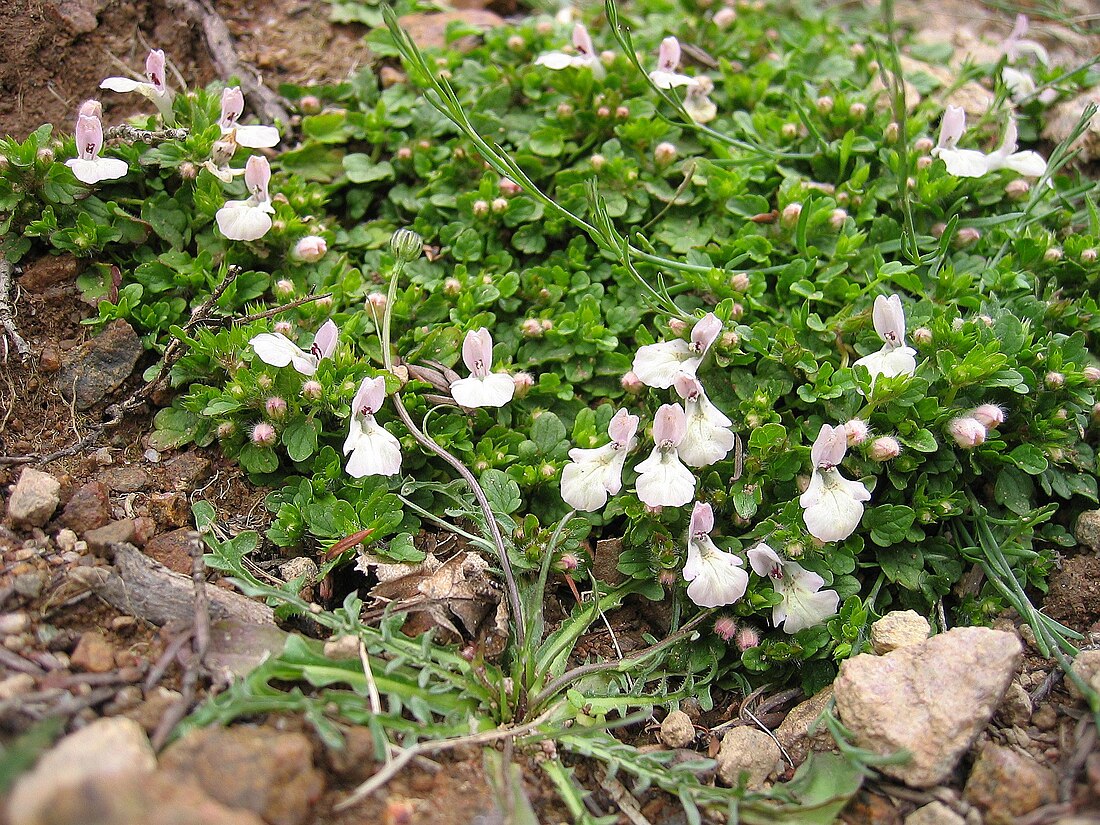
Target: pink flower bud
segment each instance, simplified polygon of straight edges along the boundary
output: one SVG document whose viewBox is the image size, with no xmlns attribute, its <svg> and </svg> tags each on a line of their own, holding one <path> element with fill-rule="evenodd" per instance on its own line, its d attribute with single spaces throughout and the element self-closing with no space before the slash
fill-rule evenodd
<svg viewBox="0 0 1100 825">
<path fill-rule="evenodd" d="M 856 102 L 851 105 L 849 109 L 850 115 L 855 119 L 863 119 L 866 115 L 867 111 L 867 107 L 864 103 Z"/>
<path fill-rule="evenodd" d="M 312 115 L 320 112 L 322 105 L 321 101 L 317 96 L 311 95 L 306 95 L 299 99 L 299 108 L 303 114 Z"/>
<path fill-rule="evenodd" d="M 521 331 L 524 336 L 530 338 L 537 338 L 543 336 L 543 329 L 539 319 L 533 318 L 526 318 L 521 325 Z"/>
<path fill-rule="evenodd" d="M 914 150 L 921 155 L 927 155 L 935 145 L 934 141 L 930 137 L 924 136 L 915 141 L 914 146 Z"/>
<path fill-rule="evenodd" d="M 327 244 L 324 238 L 313 235 L 301 238 L 296 244 L 294 253 L 297 258 L 303 261 L 310 263 L 316 262 L 323 258 L 327 251 Z"/>
<path fill-rule="evenodd" d="M 507 43 L 508 48 L 513 51 L 519 51 L 523 50 L 526 44 L 524 38 L 518 35 L 513 35 L 508 38 Z"/>
<path fill-rule="evenodd" d="M 796 124 L 787 122 L 781 128 L 781 133 L 782 137 L 789 140 L 795 138 L 798 134 L 798 127 Z"/>
<path fill-rule="evenodd" d="M 1089 247 L 1081 251 L 1080 258 L 1081 262 L 1086 263 L 1092 263 L 1096 261 L 1098 256 L 1097 249 Z"/>
<path fill-rule="evenodd" d="M 737 634 L 736 641 L 737 647 L 743 652 L 760 645 L 760 638 L 759 631 L 753 628 L 743 626 Z"/>
<path fill-rule="evenodd" d="M 1051 371 L 1046 374 L 1044 381 L 1045 385 L 1050 389 L 1061 389 L 1065 384 L 1065 376 L 1061 372 Z"/>
<path fill-rule="evenodd" d="M 719 616 L 714 623 L 714 633 L 727 643 L 736 635 L 738 629 L 736 621 L 732 617 L 726 616 Z"/>
<path fill-rule="evenodd" d="M 317 380 L 309 380 L 303 383 L 301 392 L 304 397 L 313 400 L 320 399 L 324 391 L 322 386 Z"/>
<path fill-rule="evenodd" d="M 399 148 L 395 154 L 395 158 L 399 161 L 407 161 L 411 159 L 413 155 L 411 147 L 403 146 Z"/>
<path fill-rule="evenodd" d="M 604 168 L 606 164 L 606 158 L 602 154 L 596 153 L 591 156 L 590 163 L 593 169 L 598 172 Z"/>
<path fill-rule="evenodd" d="M 926 345 L 931 343 L 933 339 L 932 331 L 926 327 L 918 327 L 911 332 L 911 337 L 914 342 L 919 345 Z"/>
<path fill-rule="evenodd" d="M 549 319 L 541 319 L 540 324 L 543 331 L 550 331 L 554 326 L 553 322 Z"/>
<path fill-rule="evenodd" d="M 1063 252 L 1061 248 L 1057 247 L 1051 247 L 1046 250 L 1044 254 L 1044 261 L 1050 263 L 1061 261 L 1063 257 Z"/>
<path fill-rule="evenodd" d="M 973 418 L 983 425 L 986 429 L 995 429 L 1005 422 L 1005 414 L 1004 409 L 997 405 L 988 403 L 979 406 L 970 412 L 969 416 Z"/>
<path fill-rule="evenodd" d="M 506 211 L 508 207 L 508 201 L 504 198 L 496 198 L 491 203 L 491 210 L 495 213 L 502 213 Z"/>
<path fill-rule="evenodd" d="M 291 297 L 295 291 L 295 286 L 293 282 L 287 279 L 279 279 L 274 286 L 274 292 L 277 297 L 284 298 Z"/>
<path fill-rule="evenodd" d="M 891 121 L 884 130 L 884 140 L 888 143 L 893 143 L 898 140 L 900 133 L 900 128 L 897 122 Z"/>
<path fill-rule="evenodd" d="M 739 336 L 734 330 L 727 330 L 722 333 L 720 340 L 720 346 L 726 349 L 731 349 L 738 346 L 739 342 Z"/>
<path fill-rule="evenodd" d="M 792 226 L 799 220 L 802 210 L 802 204 L 797 202 L 788 204 L 782 211 L 781 216 L 782 223 L 787 226 Z"/>
<path fill-rule="evenodd" d="M 554 28 L 554 24 L 548 20 L 541 20 L 536 25 L 536 32 L 539 34 L 544 36 L 552 33 Z"/>
<path fill-rule="evenodd" d="M 287 402 L 282 397 L 274 396 L 267 399 L 265 403 L 265 411 L 269 417 L 278 419 L 283 417 L 287 411 Z"/>
<path fill-rule="evenodd" d="M 856 418 L 848 421 L 844 425 L 847 444 L 851 446 L 862 444 L 869 437 L 869 427 L 867 423 L 860 419 Z"/>
<path fill-rule="evenodd" d="M 615 114 L 616 118 L 621 120 L 625 120 L 629 118 L 630 114 L 630 110 L 627 106 L 623 105 L 616 106 Z"/>
<path fill-rule="evenodd" d="M 661 585 L 665 587 L 672 587 L 677 583 L 678 577 L 677 573 L 673 570 L 663 569 L 658 575 L 658 580 Z M 660 514 L 663 508 L 660 506 L 651 507 L 646 504 L 646 511 L 655 514 Z"/>
<path fill-rule="evenodd" d="M 558 118 L 570 118 L 574 113 L 574 109 L 572 105 L 566 102 L 558 104 L 556 111 Z"/>
<path fill-rule="evenodd" d="M 834 101 L 832 97 L 827 95 L 819 97 L 816 101 L 816 107 L 820 114 L 827 114 L 831 113 L 834 107 Z"/>
<path fill-rule="evenodd" d="M 611 116 L 611 109 L 607 106 L 599 106 L 596 111 L 597 118 L 605 119 Z"/>
<path fill-rule="evenodd" d="M 1022 178 L 1018 178 L 1009 182 L 1005 188 L 1006 195 L 1013 200 L 1021 200 L 1029 194 L 1031 187 L 1029 182 Z"/>
<path fill-rule="evenodd" d="M 713 18 L 714 24 L 720 29 L 728 29 L 735 21 L 737 16 L 735 10 L 727 6 L 725 6 L 716 12 Z"/>
<path fill-rule="evenodd" d="M 611 66 L 617 58 L 617 53 L 612 50 L 604 50 L 600 52 L 599 58 L 602 64 L 606 66 Z"/>
<path fill-rule="evenodd" d="M 739 272 L 730 277 L 730 288 L 739 293 L 744 293 L 748 291 L 751 285 L 751 281 L 747 273 Z"/>
<path fill-rule="evenodd" d="M 521 186 L 507 177 L 502 177 L 498 184 L 500 192 L 506 197 L 512 197 L 521 193 L 523 190 Z"/>
<path fill-rule="evenodd" d="M 575 553 L 563 553 L 559 560 L 560 568 L 565 572 L 570 572 L 577 569 L 579 565 L 579 559 Z"/>
<path fill-rule="evenodd" d="M 461 293 L 462 289 L 462 284 L 458 279 L 452 277 L 445 279 L 443 286 L 444 294 L 453 297 Z"/>
<path fill-rule="evenodd" d="M 645 389 L 645 385 L 633 371 L 629 371 L 622 376 L 620 383 L 623 390 L 631 394 L 637 394 L 641 392 Z"/>
<path fill-rule="evenodd" d="M 287 321 L 279 321 L 274 324 L 274 332 L 281 334 L 289 338 L 295 330 L 293 324 Z"/>
<path fill-rule="evenodd" d="M 669 142 L 661 142 L 654 148 L 654 158 L 657 163 L 662 166 L 667 165 L 676 159 L 678 152 L 677 147 L 673 144 Z"/>
<path fill-rule="evenodd" d="M 265 422 L 261 422 L 254 425 L 251 434 L 251 439 L 252 443 L 258 446 L 270 446 L 274 444 L 276 439 L 276 433 L 275 428 L 270 424 Z"/>
<path fill-rule="evenodd" d="M 521 371 L 513 374 L 512 378 L 515 388 L 515 398 L 523 398 L 534 385 L 534 378 L 530 373 Z"/>
<path fill-rule="evenodd" d="M 369 293 L 366 297 L 366 306 L 381 311 L 385 309 L 388 301 L 387 295 L 381 292 L 376 291 Z"/>
<path fill-rule="evenodd" d="M 895 438 L 888 436 L 881 436 L 873 440 L 868 451 L 869 458 L 877 462 L 885 462 L 897 458 L 901 450 L 899 442 Z"/>
<path fill-rule="evenodd" d="M 687 323 L 683 320 L 679 318 L 673 318 L 669 320 L 668 325 L 671 332 L 675 335 L 680 336 L 687 330 Z"/>
<path fill-rule="evenodd" d="M 835 231 L 840 231 L 843 227 L 848 217 L 848 213 L 845 209 L 837 208 L 831 211 L 829 219 L 830 227 Z"/>
<path fill-rule="evenodd" d="M 320 297 L 313 303 L 318 309 L 325 310 L 331 309 L 334 301 L 330 295 Z"/>
<path fill-rule="evenodd" d="M 866 47 L 861 43 L 854 43 L 849 48 L 849 52 L 851 56 L 856 58 L 864 56 L 866 53 Z"/>
<path fill-rule="evenodd" d="M 928 168 L 933 164 L 934 160 L 931 156 L 922 156 L 917 159 L 916 165 L 918 170 L 924 170 Z"/>
<path fill-rule="evenodd" d="M 955 236 L 954 241 L 955 246 L 960 248 L 971 245 L 981 238 L 981 232 L 977 228 L 971 227 L 963 227 L 958 230 Z"/>
<path fill-rule="evenodd" d="M 1093 366 L 1088 366 L 1083 369 L 1082 374 L 1086 382 L 1090 384 L 1094 384 L 1100 381 L 1100 368 Z"/>
<path fill-rule="evenodd" d="M 984 443 L 987 435 L 986 427 L 973 417 L 967 416 L 961 416 L 951 420 L 948 426 L 948 432 L 959 446 L 966 449 L 971 449 Z"/>
<path fill-rule="evenodd" d="M 193 180 L 197 177 L 199 170 L 199 166 L 190 161 L 184 161 L 179 165 L 178 170 L 181 179 L 188 181 Z"/>
<path fill-rule="evenodd" d="M 478 217 L 482 217 L 488 214 L 490 210 L 490 205 L 487 201 L 480 199 L 473 202 L 472 208 L 473 214 Z"/>
</svg>

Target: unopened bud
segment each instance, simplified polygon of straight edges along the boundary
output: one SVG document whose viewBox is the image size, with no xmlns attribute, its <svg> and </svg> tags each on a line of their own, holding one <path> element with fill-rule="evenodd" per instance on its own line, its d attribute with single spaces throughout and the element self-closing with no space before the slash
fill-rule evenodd
<svg viewBox="0 0 1100 825">
<path fill-rule="evenodd" d="M 1005 422 L 1005 414 L 1004 409 L 997 405 L 991 403 L 987 403 L 979 406 L 968 414 L 988 429 L 995 429 Z"/>
<path fill-rule="evenodd" d="M 962 416 L 951 420 L 948 425 L 948 432 L 959 446 L 966 449 L 971 449 L 984 443 L 987 435 L 986 427 L 973 417 L 969 416 Z"/>
<path fill-rule="evenodd" d="M 314 235 L 310 235 L 300 239 L 296 245 L 294 253 L 297 258 L 303 261 L 310 263 L 316 262 L 323 258 L 327 251 L 327 244 L 324 238 Z"/>
<path fill-rule="evenodd" d="M 200 168 L 194 163 L 190 161 L 183 161 L 178 168 L 178 172 L 182 180 L 194 180 L 197 176 Z"/>
<path fill-rule="evenodd" d="M 391 237 L 390 249 L 399 262 L 408 263 L 418 259 L 423 254 L 423 240 L 419 234 L 407 228 L 398 229 Z"/>
<path fill-rule="evenodd" d="M 407 75 L 401 70 L 395 67 L 384 65 L 379 72 L 379 77 L 383 88 L 389 88 L 398 85 L 407 81 Z"/>
<path fill-rule="evenodd" d="M 553 23 L 547 20 L 540 20 L 536 25 L 536 32 L 541 35 L 548 35 L 552 33 L 554 28 Z"/>
<path fill-rule="evenodd" d="M 495 213 L 502 213 L 506 211 L 508 207 L 508 202 L 505 198 L 502 197 L 496 198 L 491 202 L 491 210 Z"/>
<path fill-rule="evenodd" d="M 737 623 L 732 617 L 726 616 L 719 616 L 714 623 L 714 633 L 725 642 L 729 642 L 737 634 Z"/>
<path fill-rule="evenodd" d="M 668 165 L 676 159 L 678 152 L 677 147 L 673 144 L 669 142 L 661 142 L 654 148 L 654 156 L 657 163 L 662 166 Z"/>
<path fill-rule="evenodd" d="M 598 172 L 603 169 L 606 164 L 606 158 L 601 154 L 597 153 L 590 156 L 590 163 L 593 169 Z"/>
<path fill-rule="evenodd" d="M 475 201 L 472 206 L 472 211 L 475 217 L 482 217 L 488 214 L 490 210 L 490 204 L 484 200 L 480 199 Z"/>
<path fill-rule="evenodd" d="M 395 158 L 400 161 L 406 161 L 411 159 L 413 154 L 411 148 L 406 146 L 404 146 L 399 148 L 395 154 Z"/>
<path fill-rule="evenodd" d="M 835 208 L 830 214 L 829 220 L 830 226 L 834 231 L 838 231 L 842 229 L 848 217 L 848 213 L 845 209 L 839 208 Z"/>
<path fill-rule="evenodd" d="M 825 95 L 816 99 L 816 107 L 819 113 L 824 115 L 825 114 L 831 113 L 834 107 L 834 100 L 831 96 Z"/>
<path fill-rule="evenodd" d="M 853 119 L 862 119 L 866 116 L 867 110 L 867 106 L 861 102 L 856 102 L 851 105 L 849 109 L 849 113 Z"/>
<path fill-rule="evenodd" d="M 611 116 L 611 109 L 607 106 L 599 106 L 596 111 L 597 118 L 605 119 Z"/>
<path fill-rule="evenodd" d="M 781 128 L 781 134 L 783 138 L 789 140 L 795 138 L 798 134 L 798 126 L 794 123 L 787 122 Z"/>
<path fill-rule="evenodd" d="M 623 375 L 620 380 L 620 384 L 623 390 L 633 395 L 641 392 L 645 389 L 645 385 L 637 375 L 632 370 Z"/>
<path fill-rule="evenodd" d="M 1088 366 L 1083 369 L 1082 374 L 1086 382 L 1090 384 L 1094 384 L 1100 381 L 1100 368 L 1093 366 Z"/>
<path fill-rule="evenodd" d="M 1065 376 L 1061 372 L 1051 371 L 1046 374 L 1044 381 L 1045 385 L 1050 389 L 1061 389 L 1065 384 Z"/>
<path fill-rule="evenodd" d="M 925 136 L 918 139 L 914 142 L 914 149 L 918 154 L 927 155 L 935 145 L 934 141 L 930 138 Z"/>
<path fill-rule="evenodd" d="M 731 349 L 737 347 L 739 343 L 739 336 L 734 330 L 727 330 L 722 333 L 720 340 L 721 347 L 725 349 Z"/>
<path fill-rule="evenodd" d="M 1026 179 L 1018 178 L 1009 182 L 1005 188 L 1005 192 L 1008 197 L 1013 200 L 1021 200 L 1029 194 L 1031 188 L 1030 184 Z"/>
<path fill-rule="evenodd" d="M 856 58 L 864 56 L 866 53 L 866 47 L 861 43 L 854 43 L 849 48 L 849 52 L 851 56 Z"/>
<path fill-rule="evenodd" d="M 275 283 L 273 291 L 277 297 L 284 298 L 292 296 L 295 290 L 295 286 L 293 282 L 287 279 L 280 279 Z"/>
<path fill-rule="evenodd" d="M 232 422 L 226 421 L 220 423 L 217 428 L 217 437 L 221 440 L 227 439 L 233 436 L 237 431 L 237 426 Z"/>
<path fill-rule="evenodd" d="M 924 170 L 930 167 L 934 161 L 933 157 L 927 156 L 922 156 L 917 159 L 916 166 L 918 170 Z"/>
<path fill-rule="evenodd" d="M 736 641 L 737 647 L 743 652 L 760 645 L 760 634 L 756 629 L 748 627 L 743 627 L 737 634 Z"/>
<path fill-rule="evenodd" d="M 524 397 L 534 385 L 534 377 L 528 372 L 521 371 L 516 373 L 512 376 L 515 389 L 515 397 L 520 398 Z"/>
<path fill-rule="evenodd" d="M 539 319 L 533 318 L 526 318 L 521 325 L 521 331 L 524 336 L 530 338 L 537 338 L 543 336 L 543 329 Z"/>
<path fill-rule="evenodd" d="M 791 226 L 797 223 L 802 211 L 802 204 L 797 202 L 788 204 L 782 211 L 781 216 L 782 223 L 787 226 Z"/>
<path fill-rule="evenodd" d="M 714 15 L 713 20 L 714 24 L 720 29 L 728 29 L 735 21 L 737 16 L 735 10 L 726 6 L 717 11 Z"/>
<path fill-rule="evenodd" d="M 513 35 L 508 38 L 507 43 L 508 48 L 513 51 L 519 51 L 523 50 L 526 44 L 524 38 L 518 35 Z"/>
<path fill-rule="evenodd" d="M 1063 252 L 1061 248 L 1057 247 L 1051 247 L 1046 250 L 1044 254 L 1044 261 L 1051 263 L 1061 261 L 1063 257 Z"/>
<path fill-rule="evenodd" d="M 937 239 L 941 238 L 946 229 L 946 223 L 938 222 L 933 224 L 930 230 L 933 237 Z"/>
<path fill-rule="evenodd" d="M 900 128 L 897 122 L 890 121 L 884 131 L 884 140 L 888 143 L 893 143 L 897 141 L 900 135 Z"/>
<path fill-rule="evenodd" d="M 955 246 L 960 248 L 971 245 L 981 238 L 981 232 L 977 228 L 971 227 L 963 227 L 958 230 L 955 236 L 954 241 Z"/>
<path fill-rule="evenodd" d="M 286 321 L 279 321 L 274 324 L 274 332 L 281 334 L 287 337 L 290 337 L 294 330 L 293 323 Z"/>
<path fill-rule="evenodd" d="M 926 345 L 931 343 L 933 339 L 932 331 L 926 327 L 919 327 L 914 329 L 911 335 L 912 340 L 919 345 Z"/>
<path fill-rule="evenodd" d="M 365 307 L 381 311 L 386 308 L 388 301 L 387 295 L 379 291 L 373 291 L 366 296 Z"/>
<path fill-rule="evenodd" d="M 265 422 L 261 422 L 254 425 L 251 434 L 251 439 L 252 443 L 258 446 L 270 446 L 274 444 L 276 439 L 276 433 L 275 428 L 270 424 Z"/>
<path fill-rule="evenodd" d="M 617 53 L 612 50 L 602 50 L 599 55 L 601 63 L 605 66 L 611 66 L 617 58 Z"/>
<path fill-rule="evenodd" d="M 570 118 L 574 113 L 574 107 L 570 104 L 566 102 L 558 104 L 556 111 L 558 118 Z"/>
<path fill-rule="evenodd" d="M 751 281 L 747 273 L 739 272 L 731 276 L 730 283 L 731 289 L 740 293 L 744 293 L 748 291 L 751 285 Z"/>
<path fill-rule="evenodd" d="M 853 446 L 861 444 L 869 437 L 869 427 L 867 423 L 861 419 L 854 418 L 844 424 L 846 439 L 849 446 Z"/>
<path fill-rule="evenodd" d="M 315 95 L 305 95 L 299 99 L 299 108 L 303 114 L 310 115 L 320 113 L 322 106 L 321 100 Z"/>
<path fill-rule="evenodd" d="M 512 197 L 521 193 L 523 190 L 521 186 L 509 178 L 505 177 L 501 177 L 498 184 L 500 192 L 507 197 Z"/>
<path fill-rule="evenodd" d="M 309 380 L 303 383 L 301 392 L 303 397 L 314 400 L 319 399 L 323 393 L 323 387 L 317 380 Z"/>
<path fill-rule="evenodd" d="M 687 323 L 683 320 L 679 318 L 673 318 L 669 320 L 668 325 L 670 330 L 674 335 L 681 336 L 687 329 Z"/>
<path fill-rule="evenodd" d="M 1098 251 L 1094 248 L 1090 247 L 1080 251 L 1080 260 L 1084 263 L 1092 263 L 1096 261 L 1098 256 Z"/>
<path fill-rule="evenodd" d="M 287 402 L 282 397 L 274 396 L 269 398 L 265 402 L 265 411 L 269 417 L 278 419 L 283 417 L 287 411 Z"/>
<path fill-rule="evenodd" d="M 443 286 L 444 293 L 449 296 L 457 296 L 462 290 L 462 284 L 458 279 L 451 277 L 446 279 L 445 280 Z"/>
<path fill-rule="evenodd" d="M 575 553 L 563 553 L 559 560 L 560 569 L 564 572 L 570 572 L 576 570 L 579 565 L 579 559 Z M 551 471 L 553 472 L 553 468 L 551 467 Z"/>
<path fill-rule="evenodd" d="M 895 438 L 888 436 L 881 436 L 873 440 L 868 451 L 869 458 L 877 462 L 885 462 L 897 458 L 901 450 L 899 442 Z"/>
</svg>

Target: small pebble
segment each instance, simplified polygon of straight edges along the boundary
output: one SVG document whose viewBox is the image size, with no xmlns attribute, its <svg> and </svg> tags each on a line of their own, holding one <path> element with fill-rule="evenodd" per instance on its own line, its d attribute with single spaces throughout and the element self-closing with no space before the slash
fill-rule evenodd
<svg viewBox="0 0 1100 825">
<path fill-rule="evenodd" d="M 30 692 L 34 688 L 35 682 L 34 677 L 28 674 L 22 673 L 17 673 L 0 681 L 0 700 L 9 700 Z"/>
<path fill-rule="evenodd" d="M 1057 724 L 1057 713 L 1051 705 L 1048 704 L 1041 707 L 1033 713 L 1031 722 L 1041 731 L 1049 731 L 1054 729 Z"/>
<path fill-rule="evenodd" d="M 155 464 L 161 462 L 161 455 L 157 450 L 150 448 L 144 452 L 143 457 L 151 463 Z"/>
<path fill-rule="evenodd" d="M 0 614 L 0 635 L 5 636 L 22 633 L 28 629 L 30 625 L 30 618 L 28 614 L 23 612 L 16 613 Z"/>
<path fill-rule="evenodd" d="M 695 731 L 694 726 L 689 716 L 681 710 L 674 710 L 668 714 L 661 724 L 660 729 L 660 741 L 669 748 L 684 748 L 690 746 L 695 738 Z"/>
<path fill-rule="evenodd" d="M 55 539 L 58 548 L 63 551 L 74 551 L 78 538 L 77 534 L 71 529 L 66 528 L 59 531 Z"/>
<path fill-rule="evenodd" d="M 110 625 L 113 631 L 121 633 L 130 631 L 136 626 L 137 622 L 136 617 L 123 615 L 112 619 Z"/>
<path fill-rule="evenodd" d="M 114 463 L 110 448 L 108 447 L 103 447 L 96 450 L 92 455 L 93 458 L 98 465 L 103 466 L 108 466 Z"/>
</svg>

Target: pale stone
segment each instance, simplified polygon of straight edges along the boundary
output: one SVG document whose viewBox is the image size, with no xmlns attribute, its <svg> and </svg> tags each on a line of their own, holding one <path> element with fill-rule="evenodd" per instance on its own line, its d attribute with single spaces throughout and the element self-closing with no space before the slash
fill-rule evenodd
<svg viewBox="0 0 1100 825">
<path fill-rule="evenodd" d="M 774 733 L 795 767 L 803 763 L 811 751 L 827 751 L 835 749 L 835 743 L 825 724 L 819 724 L 812 735 L 809 731 L 833 697 L 833 690 L 831 685 L 791 709 Z"/>
<path fill-rule="evenodd" d="M 24 468 L 8 501 L 8 514 L 14 524 L 18 525 L 42 527 L 54 513 L 60 501 L 60 482 L 50 474 L 30 468 Z"/>
<path fill-rule="evenodd" d="M 1072 664 L 1071 671 L 1095 691 L 1100 692 L 1100 649 L 1080 651 Z M 1071 695 L 1078 699 L 1084 698 L 1083 694 L 1073 679 L 1067 678 L 1065 682 Z"/>
<path fill-rule="evenodd" d="M 728 786 L 737 786 L 742 774 L 748 772 L 746 788 L 750 790 L 758 790 L 774 769 L 781 755 L 779 747 L 770 736 L 754 728 L 742 726 L 733 728 L 724 735 L 716 760 L 718 777 Z"/>
<path fill-rule="evenodd" d="M 904 819 L 904 825 L 966 825 L 963 817 L 956 813 L 947 805 L 939 801 L 935 801 L 918 809 Z"/>
<path fill-rule="evenodd" d="M 912 610 L 890 612 L 872 624 L 870 636 L 874 651 L 880 655 L 905 646 L 922 642 L 928 639 L 931 629 L 928 619 Z"/>
<path fill-rule="evenodd" d="M 660 738 L 662 743 L 671 748 L 685 748 L 690 746 L 695 738 L 695 728 L 689 716 L 681 710 L 674 710 L 667 715 L 660 725 Z"/>
</svg>

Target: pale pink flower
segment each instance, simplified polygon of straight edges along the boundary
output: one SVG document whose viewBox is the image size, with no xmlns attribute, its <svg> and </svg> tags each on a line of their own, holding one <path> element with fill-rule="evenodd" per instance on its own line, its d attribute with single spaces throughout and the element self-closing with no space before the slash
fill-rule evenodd
<svg viewBox="0 0 1100 825">
<path fill-rule="evenodd" d="M 262 333 L 252 338 L 249 343 L 258 356 L 263 362 L 276 367 L 283 367 L 292 364 L 298 373 L 308 376 L 315 374 L 320 361 L 331 356 L 338 343 L 338 328 L 332 320 L 327 320 L 318 331 L 308 353 L 304 351 L 282 333 Z"/>
<path fill-rule="evenodd" d="M 824 579 L 816 573 L 807 570 L 794 561 L 784 560 L 768 545 L 763 543 L 748 551 L 748 559 L 754 572 L 771 580 L 774 589 L 780 594 L 782 601 L 773 607 L 772 622 L 774 626 L 782 625 L 783 632 L 793 634 L 805 628 L 816 626 L 837 612 L 839 604 L 839 594 L 833 590 L 820 590 L 824 585 Z"/>
<path fill-rule="evenodd" d="M 870 500 L 870 494 L 862 483 L 844 478 L 837 469 L 847 450 L 847 438 L 844 427 L 827 425 L 822 426 L 811 450 L 812 472 L 808 487 L 799 500 L 808 532 L 817 539 L 824 542 L 844 540 L 853 533 L 862 518 L 865 501 Z"/>
<path fill-rule="evenodd" d="M 570 462 L 563 468 L 561 480 L 561 494 L 564 501 L 576 510 L 591 512 L 598 510 L 605 505 L 608 497 L 618 494 L 622 485 L 621 477 L 627 455 L 637 442 L 635 437 L 639 423 L 638 416 L 628 414 L 625 409 L 619 409 L 611 421 L 608 430 L 611 441 L 602 447 L 588 449 L 574 448 L 569 451 Z"/>
<path fill-rule="evenodd" d="M 451 395 L 458 404 L 466 408 L 489 407 L 500 407 L 512 400 L 515 392 L 515 385 L 511 376 L 506 373 L 491 373 L 493 341 L 489 330 L 483 327 L 475 331 L 468 332 L 463 343 L 463 361 L 471 373 L 470 377 L 454 381 L 451 385 Z"/>
<path fill-rule="evenodd" d="M 167 85 L 165 76 L 166 60 L 163 50 L 151 50 L 147 56 L 145 68 L 147 82 L 143 82 L 121 77 L 108 77 L 101 82 L 100 88 L 122 93 L 136 92 L 151 100 L 157 108 L 165 122 L 172 125 L 175 121 L 172 105 L 174 95 Z"/>
<path fill-rule="evenodd" d="M 857 360 L 854 365 L 865 367 L 871 375 L 872 386 L 879 375 L 889 378 L 901 375 L 912 376 L 916 370 L 915 350 L 905 345 L 905 316 L 899 295 L 876 296 L 872 312 L 873 325 L 883 343 L 880 350 Z"/>
<path fill-rule="evenodd" d="M 237 144 L 249 148 L 265 148 L 274 147 L 280 140 L 279 132 L 275 127 L 260 125 L 239 125 L 239 119 L 244 110 L 244 96 L 239 86 L 223 88 L 219 124 L 223 135 L 232 133 Z"/>
<path fill-rule="evenodd" d="M 680 339 L 647 345 L 640 348 L 636 354 L 633 363 L 633 372 L 647 386 L 666 389 L 671 387 L 679 374 L 694 377 L 708 350 L 721 333 L 722 323 L 713 313 L 709 313 L 696 323 L 692 330 L 690 343 Z"/>
<path fill-rule="evenodd" d="M 635 467 L 638 474 L 636 489 L 639 499 L 648 506 L 682 506 L 694 497 L 696 481 L 692 473 L 681 461 L 678 455 L 677 448 L 684 438 L 687 426 L 684 411 L 680 406 L 665 404 L 655 414 L 652 433 L 655 444 L 650 456 Z"/>
<path fill-rule="evenodd" d="M 400 444 L 396 437 L 375 421 L 374 417 L 384 401 L 386 391 L 384 378 L 364 378 L 352 403 L 352 415 L 348 433 L 343 446 L 343 454 L 350 455 L 345 472 L 355 478 L 376 475 L 390 476 L 399 472 L 401 463 Z"/>
<path fill-rule="evenodd" d="M 250 195 L 247 200 L 229 200 L 216 212 L 216 218 L 219 229 L 224 236 L 231 240 L 250 241 L 259 239 L 272 228 L 271 216 L 275 211 L 271 203 L 268 188 L 271 175 L 270 166 L 266 158 L 255 154 L 247 160 L 244 175 L 245 183 Z"/>
<path fill-rule="evenodd" d="M 127 163 L 119 158 L 99 157 L 103 144 L 103 131 L 100 116 L 102 109 L 98 101 L 90 100 L 82 104 L 78 117 L 75 132 L 77 151 L 77 157 L 66 161 L 66 165 L 71 168 L 75 177 L 83 183 L 93 185 L 101 181 L 118 179 L 126 175 L 128 168 Z"/>
<path fill-rule="evenodd" d="M 714 524 L 712 508 L 709 503 L 697 502 L 694 507 L 690 521 L 687 546 L 687 559 L 683 571 L 684 579 L 689 582 L 686 595 L 697 605 L 703 607 L 717 607 L 733 604 L 744 596 L 748 583 L 748 573 L 743 569 L 743 562 L 737 555 L 718 549 L 709 534 Z"/>
<path fill-rule="evenodd" d="M 679 458 L 686 464 L 693 467 L 707 466 L 723 459 L 734 446 L 735 436 L 731 430 L 732 422 L 716 407 L 710 402 L 697 378 L 681 374 L 676 379 L 674 385 L 677 392 L 683 400 L 687 425 L 685 435 L 678 447 Z"/>
</svg>

